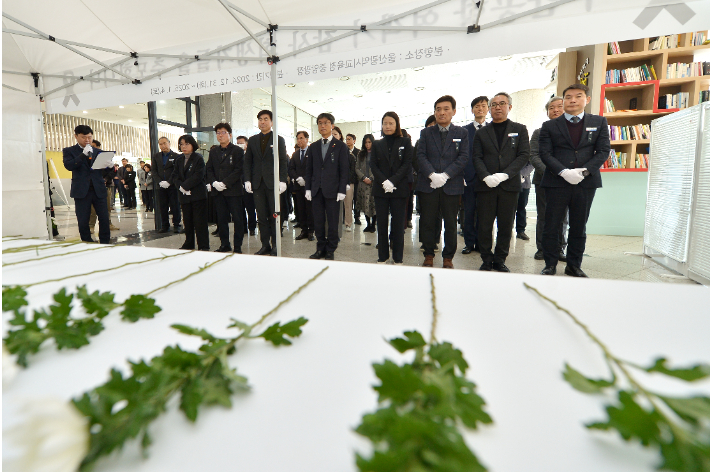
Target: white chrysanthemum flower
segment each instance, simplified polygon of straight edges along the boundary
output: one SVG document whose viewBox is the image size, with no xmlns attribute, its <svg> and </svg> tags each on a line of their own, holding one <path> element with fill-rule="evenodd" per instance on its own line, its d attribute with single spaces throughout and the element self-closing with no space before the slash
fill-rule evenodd
<svg viewBox="0 0 710 472">
<path fill-rule="evenodd" d="M 2 350 L 2 385 L 3 389 L 7 388 L 17 374 L 18 370 L 18 365 L 17 367 L 15 356 L 11 355 L 3 343 Z"/>
<path fill-rule="evenodd" d="M 68 402 L 52 398 L 28 401 L 22 410 L 22 422 L 4 434 L 18 450 L 16 458 L 3 464 L 3 469 L 14 472 L 75 472 L 88 451 L 89 441 L 88 422 L 74 406 Z"/>
</svg>

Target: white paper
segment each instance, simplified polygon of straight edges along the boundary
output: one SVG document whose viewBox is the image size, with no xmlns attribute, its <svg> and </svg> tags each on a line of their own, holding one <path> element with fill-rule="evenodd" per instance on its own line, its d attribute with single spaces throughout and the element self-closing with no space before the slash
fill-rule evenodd
<svg viewBox="0 0 710 472">
<path fill-rule="evenodd" d="M 103 169 L 112 165 L 114 156 L 115 156 L 115 151 L 103 151 L 98 154 L 95 158 L 91 169 Z"/>
</svg>

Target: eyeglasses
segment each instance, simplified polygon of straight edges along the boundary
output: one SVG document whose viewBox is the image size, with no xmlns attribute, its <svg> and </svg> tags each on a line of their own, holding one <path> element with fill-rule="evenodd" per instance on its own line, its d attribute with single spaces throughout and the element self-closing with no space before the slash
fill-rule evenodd
<svg viewBox="0 0 710 472">
<path fill-rule="evenodd" d="M 228 135 L 229 133 L 225 131 L 221 131 L 223 132 L 217 132 L 216 135 L 221 136 Z"/>
<path fill-rule="evenodd" d="M 504 107 L 508 105 L 508 103 L 506 102 L 492 102 L 490 106 L 490 108 Z"/>
</svg>

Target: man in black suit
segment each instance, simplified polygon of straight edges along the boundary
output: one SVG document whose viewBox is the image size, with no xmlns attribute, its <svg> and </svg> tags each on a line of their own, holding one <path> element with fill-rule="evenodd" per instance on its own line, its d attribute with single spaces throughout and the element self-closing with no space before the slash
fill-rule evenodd
<svg viewBox="0 0 710 472">
<path fill-rule="evenodd" d="M 495 95 L 490 102 L 491 123 L 476 132 L 473 145 L 473 161 L 476 171 L 475 185 L 478 219 L 478 244 L 483 262 L 480 269 L 487 271 L 510 272 L 505 263 L 508 254 L 521 183 L 520 171 L 529 161 L 529 137 L 525 126 L 507 119 L 512 106 L 512 99 L 509 94 L 502 92 Z M 495 255 L 492 251 L 492 233 L 495 219 L 498 227 Z"/>
<path fill-rule="evenodd" d="M 249 138 L 244 160 L 244 182 L 245 190 L 249 193 L 253 193 L 262 247 L 254 254 L 276 256 L 276 232 L 281 226 L 274 217 L 275 208 L 274 183 L 274 160 L 273 147 L 274 141 L 272 127 L 272 112 L 268 110 L 261 110 L 257 116 L 260 133 Z M 288 160 L 284 137 L 278 136 L 278 147 L 279 195 L 287 190 Z"/>
<path fill-rule="evenodd" d="M 464 127 L 468 131 L 469 137 L 469 159 L 464 171 L 464 179 L 466 186 L 464 190 L 464 214 L 463 233 L 465 245 L 461 254 L 469 254 L 474 251 L 478 251 L 477 242 L 477 227 L 476 200 L 476 193 L 474 189 L 476 172 L 473 162 L 473 143 L 476 131 L 486 125 L 486 120 L 489 110 L 489 99 L 485 96 L 478 96 L 471 103 L 471 109 L 475 120 Z"/>
<path fill-rule="evenodd" d="M 356 161 L 361 150 L 355 146 L 357 137 L 353 134 L 349 133 L 346 136 L 346 143 L 349 152 L 354 156 Z M 355 182 L 352 186 L 353 186 L 353 200 L 352 209 L 354 213 L 354 225 L 361 225 L 360 216 L 360 211 L 356 210 L 356 203 L 358 191 L 359 182 Z"/>
<path fill-rule="evenodd" d="M 443 215 L 444 229 L 443 267 L 453 269 L 453 259 L 457 246 L 457 219 L 460 198 L 464 191 L 464 170 L 468 157 L 468 132 L 462 127 L 455 126 L 451 123 L 456 111 L 456 102 L 453 97 L 446 95 L 439 98 L 434 105 L 436 125 L 424 128 L 421 132 L 417 147 L 418 173 L 417 189 L 420 206 L 420 220 L 421 234 L 424 250 L 424 267 L 433 267 L 434 249 L 440 235 L 440 227 L 438 223 Z"/>
<path fill-rule="evenodd" d="M 309 258 L 334 260 L 334 252 L 337 248 L 339 240 L 338 232 L 340 207 L 339 202 L 345 199 L 350 169 L 349 154 L 347 147 L 341 140 L 333 139 L 332 132 L 335 120 L 331 114 L 321 113 L 316 120 L 321 138 L 309 146 L 306 156 L 305 198 L 312 202 L 315 232 L 317 240 L 317 250 Z M 328 225 L 328 231 L 327 238 L 325 231 L 326 217 Z"/>
<path fill-rule="evenodd" d="M 299 131 L 297 134 L 297 149 L 292 156 L 289 165 L 289 173 L 293 186 L 293 193 L 296 209 L 296 213 L 301 232 L 295 239 L 298 240 L 307 239 L 312 242 L 315 239 L 313 234 L 314 230 L 314 221 L 311 201 L 306 200 L 305 195 L 306 158 L 308 147 L 309 134 L 305 131 Z"/>
<path fill-rule="evenodd" d="M 541 186 L 545 189 L 547 207 L 545 213 L 545 220 L 543 238 L 543 248 L 546 267 L 540 272 L 544 275 L 555 275 L 559 256 L 558 228 L 569 208 L 569 228 L 566 275 L 578 277 L 588 277 L 580 268 L 586 243 L 586 224 L 596 190 L 602 186 L 600 168 L 607 159 L 610 152 L 609 132 L 606 118 L 590 114 L 585 114 L 584 109 L 591 100 L 588 87 L 581 84 L 572 84 L 563 93 L 564 115 L 544 123 L 540 131 L 539 146 L 540 157 L 546 167 Z"/>
<path fill-rule="evenodd" d="M 232 129 L 228 123 L 219 123 L 214 127 L 219 145 L 210 150 L 208 161 L 206 165 L 207 186 L 214 198 L 218 222 L 218 228 L 221 245 L 215 252 L 228 252 L 232 251 L 229 239 L 229 224 L 230 214 L 234 225 L 234 253 L 240 253 L 244 235 L 243 226 L 243 214 L 242 197 L 244 190 L 242 182 L 244 153 L 242 149 L 231 142 L 232 138 Z"/>
<path fill-rule="evenodd" d="M 242 198 L 243 206 L 244 210 L 243 211 L 244 215 L 243 220 L 244 230 L 244 234 L 248 234 L 252 236 L 256 235 L 257 220 L 253 193 L 249 193 L 245 192 Z M 248 145 L 248 138 L 245 136 L 238 136 L 236 140 L 237 144 L 245 153 Z"/>
<path fill-rule="evenodd" d="M 63 149 L 63 163 L 65 168 L 72 172 L 72 181 L 70 195 L 74 200 L 75 208 L 81 240 L 88 242 L 94 242 L 92 238 L 89 223 L 92 206 L 96 213 L 99 224 L 99 243 L 108 245 L 110 238 L 108 207 L 106 203 L 105 169 L 92 169 L 94 160 L 100 151 L 92 147 L 93 131 L 88 125 L 80 125 L 75 128 L 75 138 L 78 144 Z"/>
<path fill-rule="evenodd" d="M 157 184 L 156 190 L 157 204 L 160 209 L 161 224 L 159 232 L 164 233 L 169 232 L 169 214 L 172 212 L 174 231 L 176 233 L 180 232 L 181 214 L 178 198 L 177 189 L 170 184 L 175 158 L 179 155 L 170 149 L 170 143 L 169 139 L 165 137 L 161 137 L 158 142 L 160 151 L 153 156 L 151 161 L 153 182 Z"/>
</svg>

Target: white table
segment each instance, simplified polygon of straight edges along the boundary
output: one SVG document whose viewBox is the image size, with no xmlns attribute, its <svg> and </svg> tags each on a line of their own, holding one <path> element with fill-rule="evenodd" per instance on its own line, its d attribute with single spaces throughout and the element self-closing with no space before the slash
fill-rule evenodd
<svg viewBox="0 0 710 472">
<path fill-rule="evenodd" d="M 368 452 L 368 442 L 353 432 L 363 413 L 376 410 L 372 363 L 388 358 L 400 363 L 405 359 L 383 340 L 415 328 L 428 338 L 431 319 L 429 273 L 435 274 L 440 317 L 437 338 L 461 348 L 471 367 L 467 376 L 477 384 L 495 424 L 464 436 L 489 471 L 651 472 L 659 461 L 655 452 L 622 441 L 616 433 L 590 432 L 582 424 L 603 417 L 603 397 L 584 395 L 572 389 L 560 376 L 565 362 L 593 378 L 607 375 L 601 352 L 572 321 L 522 286 L 525 281 L 571 310 L 620 357 L 648 366 L 656 356 L 666 355 L 674 366 L 710 360 L 710 292 L 706 287 L 377 265 L 252 256 L 237 256 L 155 295 L 163 310 L 153 319 L 132 324 L 121 321 L 115 312 L 104 319 L 106 329 L 80 350 L 59 352 L 47 345 L 3 392 L 3 429 L 16 422 L 18 404 L 27 397 L 53 396 L 68 400 L 104 382 L 111 367 L 127 368 L 126 360 L 157 356 L 166 345 L 178 343 L 184 348 L 196 349 L 200 340 L 177 333 L 168 326 L 176 322 L 205 328 L 216 335 L 226 335 L 230 316 L 252 323 L 326 265 L 331 269 L 264 324 L 306 316 L 310 321 L 292 346 L 276 348 L 260 340 L 248 341 L 230 360 L 254 387 L 251 392 L 237 395 L 231 410 L 219 407 L 201 408 L 196 424 L 189 423 L 175 403 L 149 428 L 154 440 L 148 460 L 141 459 L 138 444 L 130 444 L 122 453 L 100 461 L 96 471 L 195 471 L 199 470 L 290 471 L 355 471 L 354 451 Z M 120 301 L 135 293 L 143 293 L 189 273 L 223 255 L 195 252 L 185 256 L 28 289 L 32 307 L 46 306 L 59 287 L 86 284 L 90 290 L 113 290 Z M 36 281 L 178 252 L 153 248 L 117 247 L 3 268 L 3 285 Z M 647 385 L 669 393 L 710 392 L 710 381 L 690 385 L 654 376 L 642 376 Z M 5 263 L 37 256 L 32 253 L 2 255 Z M 3 242 L 3 249 L 29 243 Z M 3 455 L 13 453 L 4 443 Z M 45 256 L 59 249 L 41 251 Z"/>
</svg>

